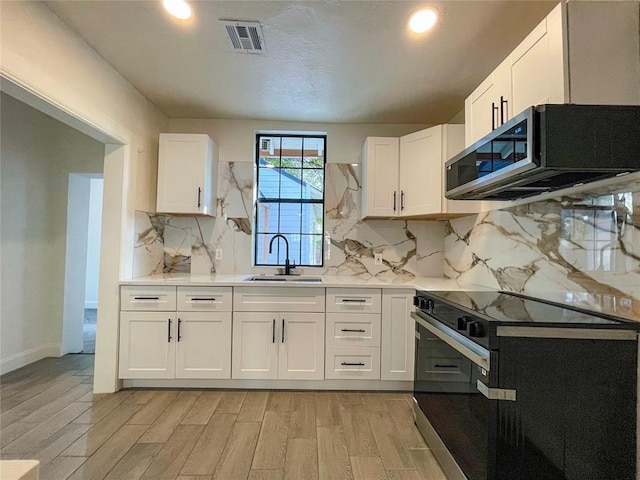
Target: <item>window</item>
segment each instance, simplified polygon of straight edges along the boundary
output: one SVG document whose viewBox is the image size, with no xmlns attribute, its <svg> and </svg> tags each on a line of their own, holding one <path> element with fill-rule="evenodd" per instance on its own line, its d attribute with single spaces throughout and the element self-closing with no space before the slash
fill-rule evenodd
<svg viewBox="0 0 640 480">
<path fill-rule="evenodd" d="M 281 234 L 286 237 L 289 245 L 289 261 L 300 266 L 323 266 L 324 198 L 324 170 L 326 159 L 326 136 L 310 135 L 292 135 L 258 134 L 256 140 L 256 194 L 254 240 L 254 258 L 256 266 L 269 266 L 284 265 L 286 257 L 286 244 L 281 238 L 275 238 L 270 254 L 270 244 L 274 235 Z"/>
</svg>

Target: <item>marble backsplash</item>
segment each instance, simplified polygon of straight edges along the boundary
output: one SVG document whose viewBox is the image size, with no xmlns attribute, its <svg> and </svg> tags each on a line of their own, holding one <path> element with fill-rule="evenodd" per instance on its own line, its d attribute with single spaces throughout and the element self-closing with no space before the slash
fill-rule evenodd
<svg viewBox="0 0 640 480">
<path fill-rule="evenodd" d="M 274 268 L 252 267 L 252 234 L 253 164 L 249 162 L 219 163 L 217 217 L 172 216 L 136 211 L 135 231 L 136 239 L 134 254 L 133 277 L 172 272 L 188 272 L 196 274 L 218 273 L 222 274 L 270 272 Z M 326 167 L 325 212 L 325 252 L 324 267 L 303 270 L 317 274 L 353 275 L 391 279 L 406 279 L 415 276 L 443 276 L 444 223 L 440 222 L 398 221 L 359 221 L 360 203 L 360 166 L 329 163 Z M 374 265 L 374 253 L 382 253 L 383 265 Z M 222 259 L 215 259 L 215 249 L 222 249 Z"/>
<path fill-rule="evenodd" d="M 640 320 L 640 189 L 633 185 L 629 192 L 579 198 L 565 197 L 528 204 L 448 221 L 445 225 L 445 259 L 444 272 L 447 277 L 489 287 L 532 295 Z"/>
</svg>

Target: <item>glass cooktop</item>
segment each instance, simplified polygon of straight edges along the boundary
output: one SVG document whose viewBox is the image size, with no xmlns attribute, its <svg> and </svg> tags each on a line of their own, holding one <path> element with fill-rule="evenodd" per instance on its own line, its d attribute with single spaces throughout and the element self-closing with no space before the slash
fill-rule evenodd
<svg viewBox="0 0 640 480">
<path fill-rule="evenodd" d="M 461 307 L 469 312 L 490 322 L 511 323 L 519 323 L 583 324 L 602 325 L 611 326 L 615 325 L 636 327 L 640 326 L 634 322 L 614 319 L 592 312 L 578 310 L 561 305 L 551 303 L 509 292 L 471 291 L 464 292 L 460 291 L 437 291 L 428 293 L 432 298 L 441 299 L 453 307 Z"/>
</svg>

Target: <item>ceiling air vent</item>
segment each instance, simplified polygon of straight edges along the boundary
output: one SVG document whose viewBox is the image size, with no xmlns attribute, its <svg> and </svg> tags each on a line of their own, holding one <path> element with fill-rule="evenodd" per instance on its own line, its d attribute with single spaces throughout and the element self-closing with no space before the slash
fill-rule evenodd
<svg viewBox="0 0 640 480">
<path fill-rule="evenodd" d="M 225 28 L 226 34 L 233 51 L 241 53 L 253 53 L 262 54 L 267 53 L 261 26 L 259 22 L 254 22 L 230 20 L 220 20 Z"/>
</svg>

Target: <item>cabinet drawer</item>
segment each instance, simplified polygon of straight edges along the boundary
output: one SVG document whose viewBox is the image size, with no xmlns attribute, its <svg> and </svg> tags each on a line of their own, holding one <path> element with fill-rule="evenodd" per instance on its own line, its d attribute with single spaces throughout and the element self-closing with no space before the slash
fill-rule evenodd
<svg viewBox="0 0 640 480">
<path fill-rule="evenodd" d="M 326 318 L 326 340 L 327 346 L 339 346 L 380 347 L 380 333 L 381 317 L 379 314 L 341 313 L 327 313 Z"/>
<path fill-rule="evenodd" d="M 273 287 L 235 287 L 233 298 L 233 311 L 260 312 L 324 312 L 325 306 L 325 301 L 324 288 L 306 287 L 291 288 Z"/>
<path fill-rule="evenodd" d="M 380 349 L 377 347 L 326 347 L 325 379 L 341 379 L 345 378 L 376 379 L 380 379 Z"/>
<path fill-rule="evenodd" d="M 176 286 L 121 286 L 121 310 L 128 311 L 176 311 Z"/>
<path fill-rule="evenodd" d="M 177 311 L 232 311 L 232 287 L 185 287 L 179 286 L 177 289 Z"/>
<path fill-rule="evenodd" d="M 327 288 L 327 312 L 371 313 L 381 313 L 381 289 L 375 289 L 337 288 Z"/>
</svg>

